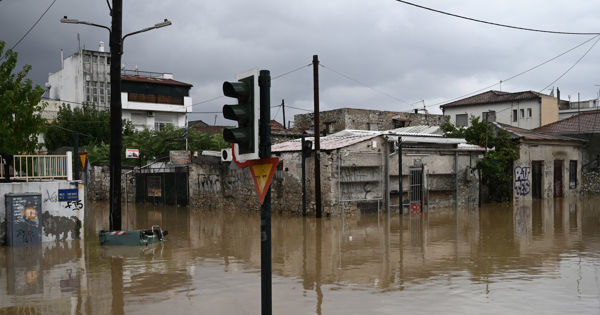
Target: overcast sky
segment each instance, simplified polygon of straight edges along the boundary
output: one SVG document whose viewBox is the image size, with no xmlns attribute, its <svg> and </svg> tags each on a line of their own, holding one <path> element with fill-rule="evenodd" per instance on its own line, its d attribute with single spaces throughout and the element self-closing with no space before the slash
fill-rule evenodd
<svg viewBox="0 0 600 315">
<path fill-rule="evenodd" d="M 123 34 L 152 25 L 167 18 L 173 22 L 172 26 L 128 37 L 124 47 L 123 62 L 128 69 L 173 73 L 176 80 L 194 84 L 191 93 L 193 104 L 222 95 L 222 81 L 234 79 L 236 73 L 256 67 L 270 70 L 273 77 L 312 63 L 312 55 L 318 54 L 323 67 L 319 67 L 321 110 L 347 107 L 399 111 L 407 111 L 425 105 L 430 112 L 441 113 L 438 104 L 486 87 L 517 74 L 576 46 L 593 36 L 557 35 L 522 31 L 481 24 L 435 13 L 390 0 L 253 0 L 162 1 L 152 0 L 125 0 L 123 14 Z M 15 49 L 19 54 L 19 63 L 32 65 L 31 80 L 43 86 L 49 73 L 60 69 L 60 48 L 66 57 L 77 51 L 79 32 L 82 48 L 97 49 L 99 41 L 104 41 L 108 51 L 108 31 L 83 25 L 60 24 L 62 15 L 104 25 L 111 25 L 106 0 L 57 0 L 40 22 Z M 559 1 L 539 0 L 507 0 L 501 1 L 457 0 L 452 1 L 414 0 L 417 4 L 479 19 L 531 28 L 575 32 L 600 32 L 600 2 L 584 0 Z M 272 106 L 285 99 L 287 120 L 293 120 L 293 115 L 313 110 L 312 67 L 305 68 L 273 80 L 271 92 Z M 10 48 L 20 39 L 52 2 L 52 0 L 0 0 L 0 37 Z M 597 98 L 600 81 L 597 77 L 600 52 L 598 44 L 570 71 L 553 85 L 560 87 L 562 99 L 576 100 L 578 91 L 583 99 Z M 575 63 L 594 44 L 594 40 L 533 71 L 493 87 L 505 91 L 542 90 Z M 194 106 L 194 112 L 220 112 L 227 99 L 222 98 Z M 215 113 L 195 113 L 192 118 L 214 123 Z M 281 123 L 283 113 L 275 106 L 271 115 Z M 228 124 L 219 113 L 216 124 Z"/>
</svg>

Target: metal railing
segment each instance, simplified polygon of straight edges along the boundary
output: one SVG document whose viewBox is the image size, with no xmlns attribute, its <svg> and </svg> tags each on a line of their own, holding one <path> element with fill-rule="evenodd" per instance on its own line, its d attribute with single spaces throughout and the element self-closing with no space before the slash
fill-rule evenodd
<svg viewBox="0 0 600 315">
<path fill-rule="evenodd" d="M 72 168 L 72 154 L 69 150 L 65 155 L 14 155 L 13 160 L 14 176 L 13 174 L 12 179 L 30 181 L 28 180 L 51 179 L 62 179 L 71 180 L 73 179 Z"/>
</svg>

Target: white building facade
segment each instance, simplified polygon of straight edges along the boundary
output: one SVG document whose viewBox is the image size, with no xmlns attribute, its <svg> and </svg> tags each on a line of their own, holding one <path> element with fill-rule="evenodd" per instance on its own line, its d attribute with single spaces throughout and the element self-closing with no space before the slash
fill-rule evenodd
<svg viewBox="0 0 600 315">
<path fill-rule="evenodd" d="M 483 93 L 449 103 L 440 106 L 445 116 L 449 117 L 450 122 L 459 127 L 469 127 L 471 117 L 479 117 L 481 121 L 485 121 L 487 116 L 488 122 L 498 122 L 512 126 L 527 129 L 532 129 L 558 120 L 558 98 L 551 96 L 531 91 L 519 92 L 512 93 L 497 91 L 489 91 Z"/>
<path fill-rule="evenodd" d="M 173 74 L 167 73 L 135 71 L 121 71 L 121 81 L 122 118 L 132 121 L 136 129 L 141 130 L 145 128 L 152 130 L 161 129 L 168 124 L 177 128 L 183 128 L 186 124 L 186 114 L 191 111 L 192 100 L 188 92 L 193 85 L 173 80 Z M 84 104 L 89 104 L 99 109 L 109 109 L 111 96 L 110 79 L 110 53 L 104 51 L 104 43 L 100 42 L 98 51 L 82 50 L 63 60 L 62 67 L 58 72 L 50 73 L 46 86 L 48 90 L 48 99 L 43 100 L 49 103 L 68 104 L 72 107 L 78 107 Z"/>
</svg>

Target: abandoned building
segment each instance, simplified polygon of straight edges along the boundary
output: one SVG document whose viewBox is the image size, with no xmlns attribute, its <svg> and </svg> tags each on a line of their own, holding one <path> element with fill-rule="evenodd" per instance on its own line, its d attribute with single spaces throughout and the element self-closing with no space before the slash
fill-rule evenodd
<svg viewBox="0 0 600 315">
<path fill-rule="evenodd" d="M 581 192 L 581 174 L 583 147 L 586 141 L 581 139 L 547 134 L 498 123 L 494 123 L 495 127 L 507 131 L 518 144 L 518 159 L 513 162 L 513 184 L 514 189 L 513 198 L 515 202 L 534 199 L 545 199 L 576 195 Z"/>
<path fill-rule="evenodd" d="M 346 130 L 320 138 L 322 203 L 325 212 L 332 215 L 351 213 L 374 211 L 387 205 L 398 210 L 400 191 L 402 196 L 401 201 L 403 206 L 434 207 L 477 205 L 479 201 L 479 176 L 473 169 L 485 150 L 481 147 L 467 144 L 464 139 L 444 138 L 438 126 L 415 126 L 380 132 L 376 131 Z M 278 172 L 284 173 L 289 180 L 301 181 L 301 139 L 274 144 L 271 151 L 281 159 Z M 314 200 L 314 150 L 310 157 L 306 159 L 307 197 L 309 201 Z M 399 168 L 398 151 L 401 151 L 401 168 Z M 401 149 L 398 148 L 398 139 L 401 139 Z M 307 137 L 306 141 L 312 141 L 313 137 Z M 398 181 L 401 176 L 403 185 Z"/>
<path fill-rule="evenodd" d="M 332 134 L 346 129 L 379 131 L 418 125 L 437 126 L 442 124 L 446 119 L 441 115 L 425 113 L 411 112 L 397 112 L 348 108 L 341 108 L 339 109 L 319 112 L 320 122 L 319 130 L 322 136 Z M 314 133 L 314 113 L 294 115 L 294 129 L 300 133 Z"/>
</svg>

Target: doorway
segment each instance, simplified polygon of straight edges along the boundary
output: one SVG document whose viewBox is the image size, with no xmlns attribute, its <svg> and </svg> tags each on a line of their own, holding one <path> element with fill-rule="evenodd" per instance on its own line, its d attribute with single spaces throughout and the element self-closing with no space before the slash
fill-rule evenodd
<svg viewBox="0 0 600 315">
<path fill-rule="evenodd" d="M 541 199 L 542 197 L 542 169 L 543 161 L 532 161 L 532 198 L 537 199 Z"/>
<path fill-rule="evenodd" d="M 555 160 L 554 163 L 554 197 L 562 197 L 563 195 L 563 191 L 562 187 L 563 181 L 563 160 Z"/>
</svg>

